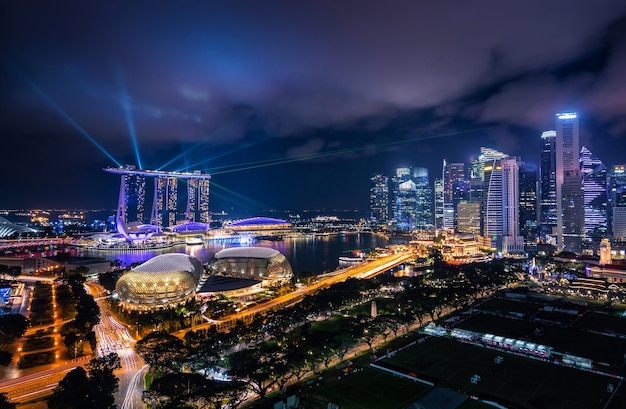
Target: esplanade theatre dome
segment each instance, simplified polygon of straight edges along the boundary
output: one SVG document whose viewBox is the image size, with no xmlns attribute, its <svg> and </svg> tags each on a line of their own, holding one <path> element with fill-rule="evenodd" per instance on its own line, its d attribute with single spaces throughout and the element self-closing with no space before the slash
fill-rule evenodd
<svg viewBox="0 0 626 409">
<path fill-rule="evenodd" d="M 211 274 L 220 275 L 237 278 L 267 281 L 275 283 L 289 280 L 293 275 L 292 269 L 288 261 L 285 256 L 275 249 L 263 247 L 235 247 L 222 250 L 215 254 L 213 258 L 209 263 L 209 269 Z"/>
<path fill-rule="evenodd" d="M 186 301 L 194 296 L 196 287 L 203 273 L 203 268 L 199 260 L 185 254 L 172 253 L 157 256 L 123 274 L 116 284 L 116 291 L 122 307 L 134 310 L 145 311 L 173 307 Z"/>
</svg>

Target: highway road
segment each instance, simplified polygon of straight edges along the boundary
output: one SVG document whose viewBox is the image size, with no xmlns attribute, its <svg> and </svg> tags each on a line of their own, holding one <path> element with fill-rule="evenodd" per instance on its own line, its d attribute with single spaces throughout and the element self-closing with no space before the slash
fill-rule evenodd
<svg viewBox="0 0 626 409">
<path fill-rule="evenodd" d="M 344 281 L 350 278 L 371 278 L 392 268 L 402 264 L 411 259 L 413 255 L 409 253 L 403 253 L 382 257 L 364 264 L 357 265 L 341 271 L 336 274 L 329 276 L 323 278 L 309 286 L 300 289 L 255 306 L 240 312 L 222 318 L 209 323 L 205 323 L 194 326 L 193 330 L 207 329 L 211 326 L 215 325 L 220 329 L 227 328 L 235 324 L 237 320 L 249 321 L 256 315 L 263 312 L 292 304 L 302 299 L 304 296 L 337 283 Z M 182 338 L 186 332 L 192 329 L 186 329 L 173 333 L 173 335 Z"/>
</svg>

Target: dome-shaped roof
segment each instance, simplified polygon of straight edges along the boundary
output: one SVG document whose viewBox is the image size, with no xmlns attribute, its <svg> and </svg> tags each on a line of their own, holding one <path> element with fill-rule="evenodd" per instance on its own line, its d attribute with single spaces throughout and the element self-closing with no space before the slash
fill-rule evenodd
<svg viewBox="0 0 626 409">
<path fill-rule="evenodd" d="M 270 281 L 290 279 L 293 275 L 292 269 L 288 261 L 283 254 L 274 249 L 263 247 L 235 247 L 222 250 L 215 254 L 213 258 L 209 263 L 210 273 L 231 277 L 256 280 L 270 280 Z"/>
<path fill-rule="evenodd" d="M 125 273 L 117 282 L 116 289 L 119 299 L 123 305 L 131 309 L 142 310 L 150 310 L 171 307 L 181 303 L 192 297 L 203 271 L 201 263 L 193 257 L 183 254 L 175 253 L 160 255 Z"/>
<path fill-rule="evenodd" d="M 284 220 L 264 217 L 252 217 L 254 218 L 249 218 L 236 221 L 230 224 L 231 227 L 236 227 L 264 225 L 290 225 L 290 223 Z"/>
</svg>

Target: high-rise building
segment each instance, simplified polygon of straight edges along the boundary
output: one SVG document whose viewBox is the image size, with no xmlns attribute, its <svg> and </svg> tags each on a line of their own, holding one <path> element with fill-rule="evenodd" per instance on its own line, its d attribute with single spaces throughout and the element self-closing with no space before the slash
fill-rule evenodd
<svg viewBox="0 0 626 409">
<path fill-rule="evenodd" d="M 557 245 L 558 249 L 577 253 L 581 253 L 584 234 L 584 195 L 579 160 L 579 137 L 578 118 L 576 113 L 562 113 L 556 115 L 556 187 L 557 209 Z"/>
<path fill-rule="evenodd" d="M 144 218 L 146 190 L 146 182 L 144 176 L 136 174 L 121 174 L 121 183 L 123 191 L 123 198 L 119 198 L 124 208 L 123 211 L 123 221 L 127 224 L 135 222 L 139 224 L 144 224 L 145 222 Z"/>
<path fill-rule="evenodd" d="M 455 224 L 456 204 L 461 200 L 466 200 L 469 196 L 469 191 L 466 192 L 464 185 L 460 188 L 461 194 L 457 193 L 455 196 L 460 184 L 465 184 L 465 167 L 464 163 L 447 163 L 444 158 L 443 167 L 443 191 L 444 213 L 443 224 L 444 228 L 454 228 Z M 468 197 L 464 197 L 466 193 Z"/>
<path fill-rule="evenodd" d="M 538 228 L 538 199 L 537 195 L 538 177 L 538 170 L 536 165 L 525 162 L 519 162 L 519 230 L 521 235 L 524 239 L 525 245 L 530 245 L 536 243 Z"/>
<path fill-rule="evenodd" d="M 430 183 L 428 169 L 426 168 L 417 167 L 413 169 L 413 176 L 416 186 L 416 215 L 414 229 L 429 230 L 433 228 L 433 216 L 432 205 L 433 201 L 432 188 L 430 187 Z"/>
<path fill-rule="evenodd" d="M 520 253 L 525 249 L 523 239 L 519 234 L 519 170 L 516 158 L 509 157 L 484 162 L 483 213 L 483 235 L 489 236 L 503 254 Z"/>
<path fill-rule="evenodd" d="M 428 175 L 428 170 L 424 168 L 397 168 L 396 175 L 392 178 L 393 188 L 393 215 L 399 229 L 428 229 L 432 228 L 432 191 L 430 187 Z"/>
<path fill-rule="evenodd" d="M 556 131 L 550 130 L 542 133 L 541 138 L 540 165 L 539 190 L 539 222 L 542 236 L 556 233 L 557 221 L 556 184 Z"/>
<path fill-rule="evenodd" d="M 590 152 L 588 148 L 583 146 L 580 152 L 580 168 L 582 172 L 584 197 L 584 220 L 585 236 L 587 240 L 595 243 L 599 243 L 601 239 L 607 237 L 608 233 L 608 227 L 607 208 L 608 204 L 607 189 L 607 169 L 601 161 Z"/>
<path fill-rule="evenodd" d="M 206 223 L 206 224 L 210 223 L 209 202 L 209 180 L 202 178 L 189 178 L 187 181 L 187 205 L 185 215 L 185 217 L 188 221 Z M 194 174 L 200 175 L 200 171 L 195 171 Z"/>
<path fill-rule="evenodd" d="M 476 202 L 471 202 L 461 201 L 457 206 L 457 231 L 463 233 L 471 233 L 475 235 L 480 234 L 481 218 L 480 212 L 481 204 Z"/>
<path fill-rule="evenodd" d="M 434 184 L 434 204 L 435 226 L 436 229 L 440 229 L 444 228 L 444 191 L 443 179 L 435 179 Z"/>
<path fill-rule="evenodd" d="M 609 208 L 608 214 L 610 217 L 611 236 L 619 240 L 624 240 L 626 237 L 626 209 L 626 165 L 614 165 L 610 174 L 608 190 Z"/>
<path fill-rule="evenodd" d="M 178 180 L 176 177 L 168 176 L 160 176 L 155 178 L 155 191 L 158 222 L 151 222 L 161 227 L 168 227 L 176 225 L 176 218 L 178 195 Z"/>
<path fill-rule="evenodd" d="M 381 174 L 373 174 L 370 179 L 370 219 L 374 224 L 385 225 L 389 220 L 389 184 L 388 177 Z"/>
</svg>

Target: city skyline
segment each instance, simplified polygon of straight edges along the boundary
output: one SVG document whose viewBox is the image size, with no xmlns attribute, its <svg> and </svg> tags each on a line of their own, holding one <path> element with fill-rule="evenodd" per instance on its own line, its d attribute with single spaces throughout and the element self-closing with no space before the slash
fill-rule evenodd
<svg viewBox="0 0 626 409">
<path fill-rule="evenodd" d="M 94 5 L 72 2 L 56 5 L 4 4 L 2 37 L 7 47 L 3 57 L 0 125 L 6 170 L 0 186 L 3 191 L 0 208 L 115 208 L 119 179 L 101 171 L 103 167 L 133 165 L 139 168 L 211 173 L 211 211 L 320 208 L 366 210 L 369 204 L 369 178 L 374 174 L 392 175 L 395 168 L 410 166 L 428 168 L 431 186 L 441 175 L 442 160 L 469 164 L 483 145 L 538 164 L 542 132 L 553 129 L 556 112 L 579 112 L 580 142 L 609 168 L 626 162 L 626 108 L 621 97 L 626 84 L 626 3 L 606 0 L 599 4 L 584 2 L 527 2 L 519 8 L 494 2 L 475 3 L 469 14 L 463 5 L 336 3 L 244 2 L 245 6 L 195 3 L 147 9 L 146 3 Z M 571 25 L 553 24 L 566 16 Z"/>
</svg>

